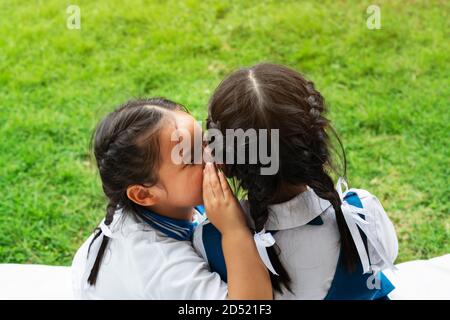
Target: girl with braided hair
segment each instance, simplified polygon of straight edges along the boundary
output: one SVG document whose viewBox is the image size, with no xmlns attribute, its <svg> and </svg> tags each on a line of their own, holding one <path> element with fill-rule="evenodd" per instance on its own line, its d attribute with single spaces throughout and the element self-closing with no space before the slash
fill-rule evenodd
<svg viewBox="0 0 450 320">
<path fill-rule="evenodd" d="M 181 105 L 163 98 L 153 98 L 130 101 L 109 114 L 97 126 L 93 138 L 93 147 L 104 193 L 108 201 L 105 218 L 96 230 L 77 252 L 72 265 L 75 297 L 85 299 L 226 299 L 270 299 L 272 295 L 271 282 L 267 271 L 259 257 L 253 238 L 245 223 L 244 213 L 234 197 L 224 176 L 211 164 L 195 161 L 173 162 L 172 152 L 178 144 L 173 134 L 177 130 L 184 130 L 192 136 L 200 129 L 194 119 Z M 209 219 L 220 231 L 223 236 L 223 249 L 228 268 L 228 285 L 221 280 L 218 274 L 209 271 L 205 262 L 192 247 L 192 232 L 207 210 Z M 192 157 L 190 150 L 181 149 L 183 159 Z"/>
<path fill-rule="evenodd" d="M 306 80 L 301 74 L 285 66 L 265 63 L 235 71 L 220 83 L 210 100 L 207 123 L 208 129 L 216 129 L 223 133 L 223 150 L 236 153 L 239 146 L 226 140 L 231 138 L 225 131 L 232 129 L 248 130 L 253 129 L 278 130 L 278 141 L 268 141 L 263 143 L 278 143 L 279 169 L 274 175 L 262 174 L 261 168 L 267 166 L 259 157 L 256 162 L 226 163 L 222 166 L 223 173 L 235 183 L 237 195 L 243 191 L 246 196 L 241 202 L 247 214 L 249 225 L 260 240 L 258 248 L 262 258 L 270 272 L 276 299 L 385 299 L 394 287 L 380 270 L 387 267 L 392 267 L 398 251 L 398 244 L 394 227 L 376 197 L 362 189 L 341 190 L 346 183 L 341 177 L 337 190 L 329 173 L 337 170 L 331 160 L 332 146 L 329 134 L 334 132 L 325 114 L 327 110 L 322 96 L 311 81 Z M 205 222 L 195 231 L 194 245 L 211 267 L 225 278 L 227 269 L 220 252 L 220 235 L 211 223 Z M 249 143 L 245 153 L 249 155 Z M 345 173 L 345 153 L 343 159 Z"/>
</svg>

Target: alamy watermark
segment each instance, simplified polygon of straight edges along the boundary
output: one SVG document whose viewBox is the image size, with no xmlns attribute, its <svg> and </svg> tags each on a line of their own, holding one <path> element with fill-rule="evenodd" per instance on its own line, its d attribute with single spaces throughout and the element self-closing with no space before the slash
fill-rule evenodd
<svg viewBox="0 0 450 320">
<path fill-rule="evenodd" d="M 381 29 L 381 10 L 379 6 L 377 5 L 371 5 L 367 7 L 366 13 L 369 14 L 369 15 L 366 21 L 366 25 L 369 30 Z"/>
<path fill-rule="evenodd" d="M 81 10 L 79 6 L 75 5 L 70 5 L 66 8 L 66 12 L 67 16 L 66 25 L 69 30 L 77 30 L 81 29 Z"/>
<path fill-rule="evenodd" d="M 371 267 L 371 271 L 372 275 L 370 275 L 367 279 L 366 284 L 368 289 L 371 290 L 377 290 L 381 289 L 381 275 L 380 271 L 381 271 L 379 267 L 375 265 L 372 265 Z"/>
<path fill-rule="evenodd" d="M 203 134 L 196 132 L 200 129 L 194 129 L 194 136 L 186 129 L 179 128 L 173 131 L 171 137 L 171 141 L 178 143 L 172 148 L 171 157 L 174 164 L 201 164 L 204 162 L 213 162 L 219 164 L 258 164 L 261 166 L 260 171 L 261 175 L 275 175 L 279 169 L 279 129 L 250 129 L 246 130 L 240 129 L 225 129 L 225 136 L 220 130 L 212 128 L 208 130 Z"/>
</svg>

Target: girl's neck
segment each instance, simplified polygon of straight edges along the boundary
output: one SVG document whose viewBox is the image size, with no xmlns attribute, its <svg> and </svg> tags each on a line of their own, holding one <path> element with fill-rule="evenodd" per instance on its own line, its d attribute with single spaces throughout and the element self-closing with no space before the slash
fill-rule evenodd
<svg viewBox="0 0 450 320">
<path fill-rule="evenodd" d="M 152 211 L 162 216 L 164 216 L 172 219 L 179 220 L 191 221 L 193 218 L 195 212 L 194 207 L 176 207 L 165 205 L 153 205 L 155 206 L 147 207 L 147 208 Z"/>
<path fill-rule="evenodd" d="M 305 184 L 295 185 L 288 184 L 284 183 L 284 185 L 283 183 L 278 191 L 271 200 L 269 204 L 276 204 L 286 202 L 290 200 L 299 194 L 302 193 L 307 190 L 307 186 Z"/>
</svg>

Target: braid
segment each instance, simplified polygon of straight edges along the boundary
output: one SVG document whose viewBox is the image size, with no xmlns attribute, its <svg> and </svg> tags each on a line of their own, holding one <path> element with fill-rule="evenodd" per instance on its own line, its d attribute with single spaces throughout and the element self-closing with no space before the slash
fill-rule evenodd
<svg viewBox="0 0 450 320">
<path fill-rule="evenodd" d="M 342 202 L 335 188 L 331 178 L 323 169 L 316 173 L 317 178 L 312 180 L 308 184 L 320 198 L 327 200 L 331 203 L 335 212 L 336 220 L 341 238 L 341 246 L 344 262 L 349 272 L 354 271 L 355 267 L 355 262 L 358 258 L 356 254 L 356 248 L 349 229 L 345 221 L 341 207 Z"/>
<path fill-rule="evenodd" d="M 245 186 L 248 191 L 248 198 L 250 205 L 250 214 L 254 222 L 256 231 L 258 232 L 262 230 L 268 218 L 268 209 L 267 211 L 268 202 L 267 189 L 270 188 L 270 185 L 265 184 L 267 179 L 263 176 L 254 176 L 255 179 L 249 183 L 246 183 Z"/>
<path fill-rule="evenodd" d="M 91 285 L 95 285 L 96 283 L 98 273 L 101 263 L 103 259 L 106 248 L 109 242 L 110 238 L 104 235 L 96 258 L 88 279 L 88 283 Z M 109 225 L 112 223 L 115 210 L 118 204 L 110 200 L 107 205 L 106 210 L 106 214 L 104 224 Z M 93 242 L 99 237 L 102 232 L 97 227 L 98 232 L 94 237 L 89 247 L 88 253 Z"/>
<path fill-rule="evenodd" d="M 250 210 L 250 214 L 255 226 L 255 232 L 259 232 L 263 230 L 267 221 L 269 213 L 268 207 L 271 199 L 277 188 L 277 180 L 275 176 L 261 175 L 259 173 L 259 168 L 251 166 L 236 166 L 239 176 L 244 178 L 241 181 L 241 185 L 247 192 Z M 291 291 L 291 278 L 279 259 L 279 254 L 280 250 L 276 244 L 274 246 L 266 248 L 268 253 L 269 258 L 278 276 L 277 276 L 269 272 L 273 288 L 277 292 L 282 293 L 282 284 L 287 290 Z M 241 171 L 246 171 L 245 173 Z"/>
<path fill-rule="evenodd" d="M 313 172 L 309 185 L 319 197 L 329 201 L 333 207 L 335 212 L 336 220 L 341 237 L 341 246 L 343 254 L 344 263 L 350 272 L 354 270 L 355 266 L 355 262 L 358 258 L 356 254 L 356 248 L 342 212 L 341 206 L 342 202 L 334 186 L 332 179 L 324 169 L 325 165 L 330 163 L 330 157 L 328 145 L 328 136 L 326 132 L 326 128 L 331 127 L 328 119 L 324 117 L 322 113 L 325 109 L 322 95 L 313 89 L 313 91 L 307 99 L 310 109 L 309 113 L 310 119 L 310 125 L 311 149 L 317 162 L 311 165 Z M 307 86 L 310 92 L 311 88 Z"/>
</svg>

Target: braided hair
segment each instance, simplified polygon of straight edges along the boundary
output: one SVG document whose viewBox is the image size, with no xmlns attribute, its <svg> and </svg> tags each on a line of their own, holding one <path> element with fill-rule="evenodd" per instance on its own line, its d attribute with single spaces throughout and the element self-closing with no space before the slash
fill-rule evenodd
<svg viewBox="0 0 450 320">
<path fill-rule="evenodd" d="M 134 202 L 127 197 L 127 190 L 128 186 L 136 184 L 151 186 L 157 182 L 157 169 L 159 157 L 159 133 L 166 110 L 186 110 L 184 106 L 163 98 L 135 99 L 122 105 L 105 117 L 97 126 L 92 137 L 91 144 L 98 168 L 104 193 L 107 199 L 106 214 L 104 222 L 107 226 L 112 223 L 114 214 L 118 209 L 122 209 L 125 214 L 131 214 L 138 218 L 139 212 Z M 102 260 L 110 238 L 104 235 L 101 245 L 88 279 L 88 284 L 95 285 Z M 93 243 L 103 232 L 98 227 L 89 248 Z"/>
<path fill-rule="evenodd" d="M 331 147 L 328 131 L 335 133 L 325 115 L 326 109 L 324 98 L 315 88 L 313 82 L 306 80 L 301 74 L 284 66 L 265 63 L 237 70 L 221 82 L 210 99 L 207 123 L 207 128 L 218 128 L 224 135 L 224 145 L 228 136 L 224 134 L 227 129 L 279 129 L 279 171 L 272 175 L 262 175 L 260 169 L 265 165 L 259 158 L 256 164 L 225 163 L 223 170 L 226 175 L 233 180 L 238 192 L 242 189 L 247 193 L 251 218 L 257 232 L 262 230 L 268 218 L 268 206 L 277 202 L 285 186 L 310 186 L 319 197 L 329 201 L 334 209 L 341 239 L 341 246 L 344 262 L 349 272 L 353 270 L 358 260 L 357 253 L 341 209 L 341 201 L 329 173 L 333 166 L 330 153 Z M 274 290 L 283 293 L 283 287 L 290 291 L 291 278 L 278 257 L 281 248 L 269 247 L 268 253 L 272 263 L 279 276 L 270 275 Z M 336 136 L 342 151 L 345 172 L 345 155 L 340 139 Z"/>
</svg>

